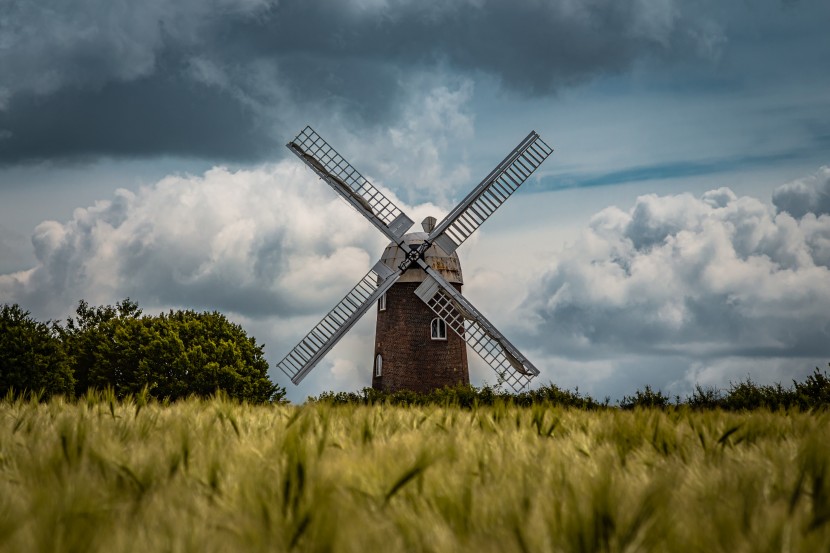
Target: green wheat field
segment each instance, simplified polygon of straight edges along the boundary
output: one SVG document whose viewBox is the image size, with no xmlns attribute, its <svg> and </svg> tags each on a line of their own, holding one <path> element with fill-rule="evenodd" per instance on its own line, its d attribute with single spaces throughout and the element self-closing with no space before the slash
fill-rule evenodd
<svg viewBox="0 0 830 553">
<path fill-rule="evenodd" d="M 685 408 L 625 411 L 613 408 L 590 411 L 536 406 L 524 408 L 502 405 L 469 409 L 454 407 L 335 406 L 323 403 L 251 406 L 223 399 L 187 400 L 168 405 L 136 399 L 119 402 L 105 395 L 75 402 L 0 400 L 0 550 L 25 552 L 98 551 L 330 551 L 334 552 L 523 551 L 817 552 L 830 550 L 830 413 L 692 411 Z"/>
</svg>

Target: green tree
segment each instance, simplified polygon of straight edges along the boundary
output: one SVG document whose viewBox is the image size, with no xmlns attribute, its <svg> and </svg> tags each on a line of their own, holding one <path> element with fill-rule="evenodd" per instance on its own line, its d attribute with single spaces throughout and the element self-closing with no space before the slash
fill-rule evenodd
<svg viewBox="0 0 830 553">
<path fill-rule="evenodd" d="M 56 330 L 48 325 L 33 319 L 28 312 L 15 303 L 14 305 L 4 305 L 0 311 L 0 395 L 5 395 L 12 389 L 19 393 L 32 392 L 43 392 L 45 397 L 60 394 L 72 396 L 74 383 L 71 369 Z"/>
<path fill-rule="evenodd" d="M 107 352 L 115 349 L 115 330 L 128 320 L 139 318 L 142 313 L 137 304 L 128 298 L 112 306 L 91 307 L 84 299 L 80 301 L 74 318 L 67 319 L 65 327 L 59 329 L 62 340 L 69 355 L 75 380 L 75 394 L 81 396 L 90 388 L 102 389 L 109 385 L 115 386 L 119 379 L 119 367 L 115 364 L 106 362 Z M 104 365 L 112 371 L 107 375 L 101 370 Z"/>
<path fill-rule="evenodd" d="M 285 389 L 273 384 L 267 376 L 268 364 L 264 357 L 263 348 L 238 325 L 227 320 L 225 316 L 218 312 L 172 311 L 155 316 L 145 316 L 134 302 L 126 299 L 115 306 L 90 307 L 84 302 L 80 303 L 74 319 L 68 320 L 64 330 L 64 338 L 72 357 L 77 381 L 76 390 L 80 395 L 90 388 L 99 389 L 110 385 L 119 397 L 138 393 L 146 386 L 153 397 L 175 400 L 192 394 L 205 397 L 220 389 L 233 398 L 254 402 L 279 401 L 285 396 Z"/>
</svg>

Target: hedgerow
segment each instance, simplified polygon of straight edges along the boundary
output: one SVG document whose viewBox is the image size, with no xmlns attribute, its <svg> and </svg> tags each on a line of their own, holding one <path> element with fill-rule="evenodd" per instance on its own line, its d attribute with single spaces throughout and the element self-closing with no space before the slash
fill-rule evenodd
<svg viewBox="0 0 830 553">
<path fill-rule="evenodd" d="M 647 408 L 668 409 L 687 408 L 695 410 L 718 409 L 733 411 L 760 409 L 772 410 L 787 409 L 827 409 L 830 405 L 830 378 L 827 373 L 817 369 L 802 382 L 793 380 L 793 387 L 784 387 L 779 383 L 771 385 L 760 385 L 750 378 L 731 384 L 726 390 L 710 387 L 697 386 L 691 396 L 673 398 L 647 385 L 630 396 L 626 396 L 614 406 L 607 397 L 601 401 L 576 390 L 565 390 L 552 383 L 519 393 L 512 393 L 495 386 L 476 387 L 467 385 L 438 389 L 424 393 L 402 390 L 390 392 L 367 388 L 354 392 L 325 392 L 307 399 L 309 403 L 322 403 L 334 405 L 378 405 L 415 406 L 436 405 L 469 408 L 502 404 L 524 407 L 543 405 L 593 410 L 619 407 L 623 409 Z"/>
</svg>

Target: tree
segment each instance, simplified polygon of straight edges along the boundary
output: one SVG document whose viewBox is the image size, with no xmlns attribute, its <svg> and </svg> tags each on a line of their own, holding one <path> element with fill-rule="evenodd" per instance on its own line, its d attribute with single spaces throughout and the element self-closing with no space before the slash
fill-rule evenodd
<svg viewBox="0 0 830 553">
<path fill-rule="evenodd" d="M 4 305 L 0 311 L 0 395 L 6 395 L 10 389 L 20 393 L 30 392 L 43 393 L 45 397 L 61 394 L 68 396 L 72 396 L 74 382 L 72 372 L 57 332 L 47 324 L 35 320 L 18 305 Z"/>
<path fill-rule="evenodd" d="M 109 367 L 112 371 L 117 372 L 117 365 L 103 362 L 106 357 L 102 352 L 112 348 L 115 341 L 114 331 L 128 319 L 137 319 L 142 313 L 137 304 L 128 298 L 112 306 L 90 307 L 86 301 L 81 300 L 76 310 L 76 317 L 67 319 L 65 327 L 58 329 L 65 348 L 68 353 L 75 380 L 75 394 L 80 397 L 90 388 L 104 389 L 108 384 L 114 386 L 117 379 L 115 374 L 102 374 L 102 365 Z"/>
<path fill-rule="evenodd" d="M 193 394 L 206 397 L 220 389 L 233 398 L 254 402 L 277 401 L 284 397 L 285 390 L 273 384 L 267 376 L 268 364 L 264 357 L 263 348 L 239 326 L 218 312 L 172 311 L 155 316 L 142 315 L 137 305 L 128 298 L 114 306 L 91 308 L 84 302 L 80 303 L 74 319 L 68 320 L 64 331 L 64 339 L 70 351 L 77 381 L 76 392 L 80 395 L 90 388 L 99 389 L 110 385 L 119 397 L 139 393 L 146 385 L 151 396 L 174 400 Z"/>
</svg>

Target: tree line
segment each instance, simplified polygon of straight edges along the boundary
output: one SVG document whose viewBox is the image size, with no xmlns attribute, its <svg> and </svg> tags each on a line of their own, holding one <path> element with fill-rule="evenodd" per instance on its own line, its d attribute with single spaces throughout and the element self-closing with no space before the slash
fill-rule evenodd
<svg viewBox="0 0 830 553">
<path fill-rule="evenodd" d="M 239 325 L 231 322 L 221 313 L 180 310 L 154 315 L 144 315 L 136 302 L 128 298 L 114 305 L 92 307 L 86 301 L 80 301 L 74 315 L 63 322 L 41 322 L 17 304 L 3 305 L 0 311 L 0 395 L 34 393 L 46 398 L 59 395 L 69 398 L 80 397 L 90 390 L 112 389 L 119 399 L 144 393 L 156 399 L 175 400 L 193 395 L 207 397 L 220 391 L 235 399 L 256 403 L 283 400 L 286 390 L 271 382 L 262 346 Z"/>
<path fill-rule="evenodd" d="M 114 305 L 92 306 L 81 300 L 74 315 L 63 322 L 41 322 L 17 304 L 3 305 L 0 311 L 0 396 L 34 393 L 45 399 L 58 395 L 70 398 L 82 397 L 89 391 L 111 390 L 120 399 L 141 394 L 160 400 L 176 400 L 190 396 L 209 397 L 219 391 L 231 398 L 255 403 L 284 401 L 286 390 L 270 381 L 263 347 L 239 325 L 231 322 L 222 313 L 180 310 L 145 316 L 137 304 L 128 298 Z M 792 386 L 758 384 L 748 378 L 724 389 L 697 386 L 691 396 L 673 398 L 647 385 L 630 396 L 624 396 L 617 406 L 626 410 L 640 407 L 667 408 L 684 406 L 694 409 L 822 409 L 830 406 L 830 376 L 817 368 L 804 381 L 792 381 Z M 452 405 L 464 407 L 505 403 L 521 406 L 554 405 L 590 409 L 611 407 L 609 399 L 600 400 L 550 384 L 520 393 L 509 393 L 498 386 L 460 386 L 421 393 L 403 390 L 389 393 L 367 388 L 357 392 L 324 392 L 308 401 L 337 404 Z"/>
</svg>

